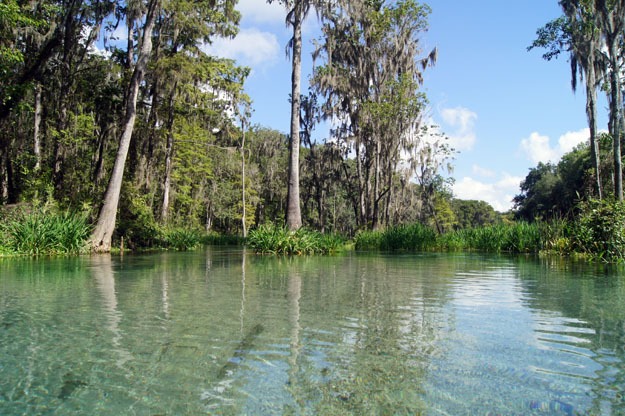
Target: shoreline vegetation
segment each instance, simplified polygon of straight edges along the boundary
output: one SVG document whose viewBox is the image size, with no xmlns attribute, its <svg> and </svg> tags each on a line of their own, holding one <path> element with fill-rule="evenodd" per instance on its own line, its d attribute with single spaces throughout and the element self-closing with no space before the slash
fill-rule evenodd
<svg viewBox="0 0 625 416">
<path fill-rule="evenodd" d="M 572 87 L 584 74 L 589 138 L 555 160 L 531 167 L 507 213 L 498 212 L 485 200 L 461 200 L 454 193 L 453 164 L 459 152 L 450 136 L 430 121 L 424 76 L 437 62 L 438 48 L 427 50 L 423 41 L 432 9 L 419 1 L 377 2 L 362 0 L 322 2 L 326 7 L 314 7 L 321 30 L 317 33 L 307 82 L 302 82 L 302 41 L 301 26 L 312 2 L 268 1 L 282 4 L 292 32 L 292 67 L 289 134 L 252 121 L 253 98 L 246 93 L 246 82 L 253 70 L 237 61 L 210 54 L 198 45 L 237 35 L 242 17 L 234 2 L 137 1 L 132 8 L 124 2 L 76 2 L 74 7 L 57 7 L 60 2 L 22 2 L 6 0 L 0 11 L 0 256 L 74 255 L 91 252 L 163 250 L 185 250 L 209 243 L 244 243 L 254 252 L 285 255 L 318 255 L 346 250 L 421 251 L 471 251 L 579 255 L 596 262 L 625 262 L 622 143 L 624 130 L 620 57 L 624 56 L 623 20 L 625 3 L 562 2 L 564 15 L 539 28 L 529 49 L 542 48 L 547 61 L 566 53 L 573 64 Z M 597 125 L 596 95 L 609 92 L 608 132 Z M 127 42 L 118 42 L 118 23 L 126 28 Z M 322 121 L 333 120 L 333 129 L 319 129 Z"/>
<path fill-rule="evenodd" d="M 359 231 L 351 238 L 335 234 L 328 234 L 305 228 L 293 232 L 284 226 L 270 224 L 262 225 L 250 231 L 247 238 L 206 232 L 182 227 L 153 227 L 149 230 L 142 230 L 143 235 L 149 234 L 151 238 L 142 238 L 139 243 L 118 238 L 119 251 L 166 250 L 191 250 L 203 245 L 245 245 L 258 254 L 285 255 L 327 255 L 349 250 L 408 253 L 425 252 L 472 252 L 526 254 L 549 254 L 582 258 L 592 261 L 611 263 L 625 263 L 625 204 L 621 202 L 592 200 L 578 205 L 578 213 L 573 220 L 558 220 L 529 222 L 506 222 L 474 228 L 458 229 L 439 234 L 430 226 L 419 223 L 395 226 L 379 231 Z M 39 208 L 0 212 L 0 257 L 75 255 L 90 253 L 88 242 L 92 226 L 86 213 L 66 211 L 50 208 Z"/>
</svg>

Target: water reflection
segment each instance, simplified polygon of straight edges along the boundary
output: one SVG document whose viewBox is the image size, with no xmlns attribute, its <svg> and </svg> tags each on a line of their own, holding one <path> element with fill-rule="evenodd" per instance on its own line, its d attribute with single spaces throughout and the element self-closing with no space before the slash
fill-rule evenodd
<svg viewBox="0 0 625 416">
<path fill-rule="evenodd" d="M 550 414 L 625 414 L 623 394 L 625 387 L 625 285 L 619 271 L 537 259 L 472 255 L 350 255 L 334 257 L 289 259 L 257 256 L 242 250 L 209 248 L 204 252 L 115 257 L 103 256 L 0 264 L 0 414 L 269 414 Z"/>
<path fill-rule="evenodd" d="M 288 279 L 287 293 L 290 333 L 290 354 L 288 359 L 289 365 L 288 386 L 298 406 L 302 408 L 305 404 L 298 391 L 299 379 L 299 360 L 301 348 L 300 333 L 302 329 L 300 322 L 300 303 L 302 288 L 302 279 L 298 270 L 292 270 Z"/>
<path fill-rule="evenodd" d="M 125 363 L 133 359 L 132 354 L 123 347 L 122 342 L 123 335 L 120 329 L 120 323 L 122 319 L 122 315 L 118 308 L 117 294 L 115 288 L 115 280 L 112 263 L 111 254 L 94 255 L 91 259 L 91 265 L 90 269 L 101 296 L 104 315 L 107 321 L 107 327 L 112 335 L 111 340 L 113 349 L 118 355 L 116 365 L 121 368 L 124 368 Z"/>
<path fill-rule="evenodd" d="M 568 380 L 570 390 L 583 392 L 592 404 L 587 409 L 588 414 L 625 414 L 625 363 L 625 285 L 618 266 L 564 262 L 560 259 L 547 258 L 537 262 L 519 261 L 518 266 L 521 281 L 531 294 L 527 304 L 536 312 L 535 336 L 539 348 L 551 351 L 556 358 L 545 364 L 541 371 L 559 374 L 561 380 Z"/>
</svg>

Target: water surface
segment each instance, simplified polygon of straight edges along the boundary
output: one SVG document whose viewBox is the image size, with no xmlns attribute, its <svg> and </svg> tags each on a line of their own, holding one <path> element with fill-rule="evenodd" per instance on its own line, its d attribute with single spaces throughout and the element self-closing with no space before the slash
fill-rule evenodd
<svg viewBox="0 0 625 416">
<path fill-rule="evenodd" d="M 335 257 L 280 258 L 256 256 L 239 249 L 208 248 L 194 253 L 167 253 L 126 257 L 96 256 L 70 259 L 0 260 L 0 415 L 75 415 L 326 414 L 498 414 L 515 415 L 538 414 L 625 414 L 625 281 L 616 269 L 531 258 L 458 254 L 387 255 L 354 253 Z"/>
</svg>

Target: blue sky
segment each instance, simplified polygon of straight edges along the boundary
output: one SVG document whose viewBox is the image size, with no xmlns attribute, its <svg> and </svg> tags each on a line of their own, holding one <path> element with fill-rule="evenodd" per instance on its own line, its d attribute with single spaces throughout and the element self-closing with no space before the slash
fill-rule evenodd
<svg viewBox="0 0 625 416">
<path fill-rule="evenodd" d="M 430 102 L 429 116 L 451 140 L 453 146 L 459 151 L 454 162 L 454 195 L 459 198 L 485 200 L 500 212 L 510 209 L 512 197 L 519 193 L 519 184 L 537 162 L 558 161 L 561 155 L 588 137 L 585 113 L 585 96 L 583 88 L 573 95 L 570 85 L 570 71 L 566 55 L 553 62 L 543 61 L 541 50 L 527 51 L 538 28 L 562 14 L 556 0 L 527 0 L 519 3 L 496 0 L 426 0 L 432 9 L 429 31 L 422 36 L 424 54 L 434 47 L 438 47 L 438 60 L 435 66 L 426 70 L 424 88 Z M 268 5 L 264 0 L 239 0 L 238 8 L 243 16 L 240 33 L 234 40 L 215 40 L 210 48 L 210 53 L 236 59 L 240 64 L 252 67 L 252 72 L 246 84 L 246 90 L 253 100 L 254 112 L 252 122 L 287 132 L 289 124 L 290 61 L 286 57 L 284 49 L 290 35 L 284 23 L 285 12 L 279 4 Z M 312 65 L 310 54 L 313 39 L 318 37 L 318 24 L 311 18 L 304 29 L 303 93 L 307 87 L 307 78 Z M 606 116 L 604 110 L 600 116 L 600 128 L 606 128 Z"/>
</svg>

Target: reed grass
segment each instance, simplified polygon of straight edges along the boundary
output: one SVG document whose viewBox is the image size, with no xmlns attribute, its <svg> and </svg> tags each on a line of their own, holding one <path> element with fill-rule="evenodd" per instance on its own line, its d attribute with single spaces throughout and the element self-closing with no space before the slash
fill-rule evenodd
<svg viewBox="0 0 625 416">
<path fill-rule="evenodd" d="M 344 239 L 337 235 L 321 233 L 302 228 L 296 231 L 291 231 L 285 227 L 273 225 L 263 225 L 250 231 L 247 240 L 247 245 L 258 253 L 286 255 L 325 254 L 340 251 L 344 244 Z"/>
<path fill-rule="evenodd" d="M 458 230 L 439 235 L 431 228 L 417 223 L 418 224 L 394 226 L 384 231 L 360 231 L 355 238 L 355 247 L 359 250 L 408 251 L 430 251 L 434 250 L 447 251 L 463 251 L 467 250 L 498 253 L 502 252 L 519 253 L 538 252 L 542 246 L 542 237 L 540 225 L 526 223 L 502 224 L 479 228 Z"/>
<path fill-rule="evenodd" d="M 356 235 L 354 239 L 354 246 L 356 250 L 379 250 L 381 246 L 382 233 L 381 231 L 361 230 Z"/>
<path fill-rule="evenodd" d="M 172 228 L 163 230 L 163 237 L 165 248 L 172 248 L 180 251 L 191 250 L 197 247 L 201 241 L 201 234 L 197 230 L 181 228 Z"/>
<path fill-rule="evenodd" d="M 4 226 L 5 241 L 3 245 L 7 251 L 11 253 L 37 256 L 42 255 L 79 254 L 87 251 L 87 243 L 91 230 L 86 214 L 67 212 L 56 213 L 41 211 L 34 212 L 20 215 L 8 221 Z"/>
<path fill-rule="evenodd" d="M 437 242 L 437 248 L 442 250 L 455 251 L 467 250 L 498 253 L 500 252 L 519 253 L 538 253 L 542 248 L 542 237 L 540 225 L 521 222 L 512 224 L 499 224 L 486 227 L 459 230 L 448 233 L 438 237 Z"/>
<path fill-rule="evenodd" d="M 436 232 L 429 227 L 418 223 L 408 225 L 402 225 L 390 228 L 382 233 L 380 241 L 380 249 L 384 251 L 423 251 L 431 249 L 435 247 L 436 239 Z"/>
</svg>

